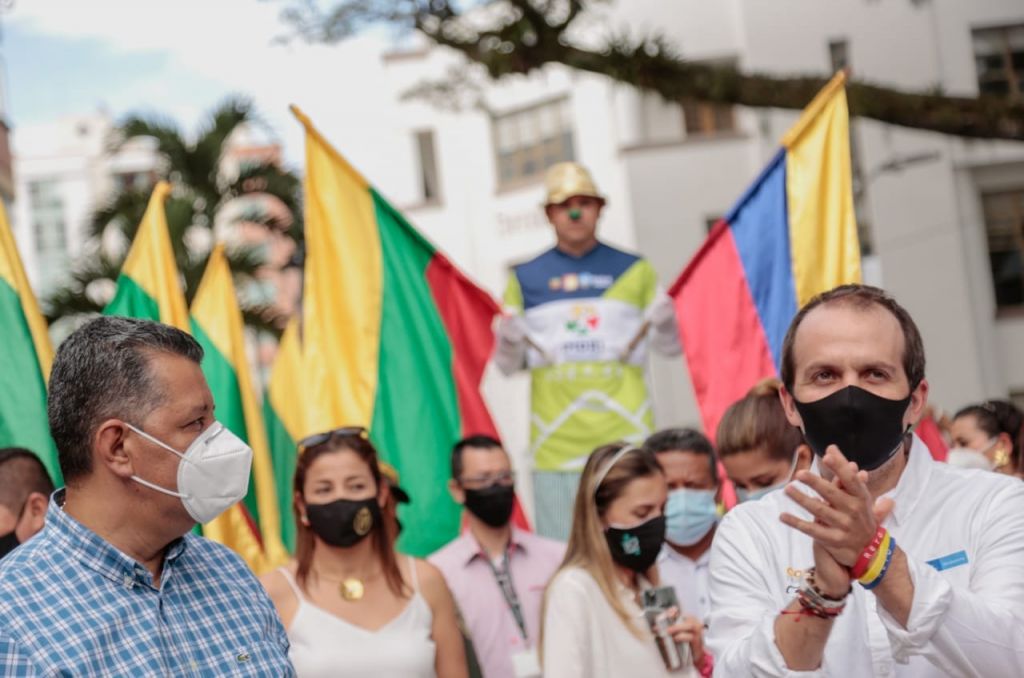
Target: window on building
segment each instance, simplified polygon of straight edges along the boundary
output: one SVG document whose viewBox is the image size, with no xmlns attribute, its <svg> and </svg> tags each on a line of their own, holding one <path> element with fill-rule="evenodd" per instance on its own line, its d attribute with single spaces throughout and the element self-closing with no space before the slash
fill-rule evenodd
<svg viewBox="0 0 1024 678">
<path fill-rule="evenodd" d="M 64 205 L 60 195 L 60 183 L 55 180 L 29 181 L 29 213 L 36 244 L 37 259 L 41 276 L 40 284 L 43 289 L 49 289 L 60 279 L 68 264 L 68 241 L 67 222 Z"/>
<path fill-rule="evenodd" d="M 998 308 L 1019 307 L 1024 306 L 1024 188 L 1016 190 L 987 193 L 982 195 L 982 205 L 985 223 L 993 285 Z"/>
<path fill-rule="evenodd" d="M 498 188 L 512 187 L 542 177 L 547 167 L 558 162 L 575 160 L 575 155 L 569 99 L 562 98 L 525 109 L 498 116 L 493 119 L 498 168 Z"/>
<path fill-rule="evenodd" d="M 972 31 L 976 70 L 980 93 L 1019 99 L 1024 91 L 1024 24 L 980 29 Z"/>
<path fill-rule="evenodd" d="M 736 128 L 734 110 L 732 105 L 695 101 L 684 101 L 682 105 L 685 131 L 688 137 L 699 136 L 712 136 L 718 134 L 734 132 Z"/>
<path fill-rule="evenodd" d="M 64 251 L 66 247 L 66 235 L 64 225 L 64 215 L 63 202 L 60 195 L 58 181 L 36 181 L 29 184 L 30 203 L 37 250 L 41 253 L 56 251 Z"/>
<path fill-rule="evenodd" d="M 438 169 L 435 149 L 434 134 L 432 130 L 417 131 L 415 137 L 420 169 L 420 180 L 422 192 L 422 198 L 424 202 L 434 202 L 440 200 L 440 190 Z"/>
</svg>

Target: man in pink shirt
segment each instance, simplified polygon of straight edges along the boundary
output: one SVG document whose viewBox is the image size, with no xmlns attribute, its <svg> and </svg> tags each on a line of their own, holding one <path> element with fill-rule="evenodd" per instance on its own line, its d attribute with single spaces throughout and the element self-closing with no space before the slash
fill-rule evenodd
<svg viewBox="0 0 1024 678">
<path fill-rule="evenodd" d="M 429 561 L 441 570 L 464 618 L 485 678 L 525 678 L 541 675 L 536 653 L 544 588 L 559 566 L 564 555 L 565 545 L 521 530 L 511 525 L 514 497 L 514 478 L 509 457 L 498 441 L 488 436 L 476 435 L 460 440 L 453 449 L 450 490 L 456 501 L 465 506 L 468 530 L 432 556 Z"/>
</svg>

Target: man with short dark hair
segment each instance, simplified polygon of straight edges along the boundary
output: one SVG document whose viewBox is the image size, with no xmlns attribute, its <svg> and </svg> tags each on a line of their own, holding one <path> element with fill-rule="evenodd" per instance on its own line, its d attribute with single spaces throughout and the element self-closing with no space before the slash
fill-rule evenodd
<svg viewBox="0 0 1024 678">
<path fill-rule="evenodd" d="M 40 459 L 28 449 L 16 447 L 0 449 L 0 558 L 4 557 L 19 545 L 27 541 L 42 529 L 50 495 L 54 489 L 53 483 Z"/>
<path fill-rule="evenodd" d="M 196 523 L 207 523 L 243 497 L 248 487 L 252 450 L 213 418 L 214 403 L 200 367 L 203 351 L 196 341 L 180 330 L 154 322 L 104 316 L 85 323 L 60 345 L 50 375 L 48 414 L 67 488 L 53 494 L 43 532 L 0 562 L 0 675 L 218 675 L 292 676 L 286 634 L 262 586 L 237 555 L 220 545 L 190 533 Z"/>
<path fill-rule="evenodd" d="M 669 492 L 664 512 L 666 519 L 666 538 L 657 561 L 659 574 L 663 584 L 674 586 L 683 613 L 706 623 L 709 615 L 708 567 L 711 547 L 719 517 L 720 489 L 713 446 L 706 436 L 692 428 L 670 428 L 655 433 L 645 441 L 644 448 L 653 453 L 664 470 Z"/>
<path fill-rule="evenodd" d="M 449 486 L 452 496 L 467 509 L 465 517 L 468 530 L 431 557 L 430 561 L 441 570 L 458 604 L 485 676 L 489 678 L 540 676 L 536 653 L 544 588 L 561 563 L 565 548 L 563 544 L 515 528 L 511 522 L 514 505 L 514 478 L 509 457 L 499 441 L 490 436 L 474 435 L 459 441 L 454 447 L 451 459 L 452 477 Z"/>
<path fill-rule="evenodd" d="M 896 676 L 1018 676 L 1024 659 L 1024 483 L 998 474 L 965 471 L 934 462 L 925 444 L 910 432 L 927 405 L 924 349 L 918 329 L 906 310 L 879 288 L 848 284 L 816 297 L 793 319 L 783 345 L 781 401 L 790 422 L 801 429 L 816 458 L 811 470 L 799 471 L 786 489 L 738 506 L 724 517 L 712 547 L 710 644 L 722 675 L 785 676 L 791 675 Z"/>
</svg>

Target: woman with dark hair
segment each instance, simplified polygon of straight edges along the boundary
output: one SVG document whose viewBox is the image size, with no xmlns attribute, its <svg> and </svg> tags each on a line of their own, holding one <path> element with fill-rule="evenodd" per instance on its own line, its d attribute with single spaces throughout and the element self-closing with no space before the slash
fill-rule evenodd
<svg viewBox="0 0 1024 678">
<path fill-rule="evenodd" d="M 734 403 L 727 409 L 719 423 L 716 442 L 719 457 L 730 479 L 736 487 L 739 502 L 755 500 L 774 490 L 784 487 L 799 471 L 811 467 L 813 455 L 800 430 L 789 423 L 779 397 L 782 381 L 771 378 L 759 382 L 740 400 Z"/>
<path fill-rule="evenodd" d="M 953 465 L 970 468 L 980 468 L 1024 477 L 1024 461 L 1022 457 L 1022 439 L 1024 435 L 1024 415 L 1019 408 L 1010 402 L 1002 400 L 990 400 L 965 407 L 955 414 L 950 430 L 954 446 L 949 453 L 948 462 Z"/>
<path fill-rule="evenodd" d="M 298 533 L 295 562 L 263 576 L 263 581 L 287 630 L 291 645 L 289 655 L 300 678 L 363 676 L 403 678 L 463 678 L 467 675 L 464 652 L 452 597 L 439 571 L 427 562 L 396 555 L 397 522 L 383 512 L 389 503 L 390 485 L 383 480 L 376 452 L 363 428 L 348 427 L 308 437 L 300 442 L 294 482 L 294 508 Z"/>
<path fill-rule="evenodd" d="M 665 521 L 663 511 L 667 496 L 667 482 L 653 452 L 620 443 L 596 448 L 584 466 L 574 506 L 570 536 L 564 561 L 545 592 L 540 642 L 543 674 L 555 678 L 618 678 L 622 676 L 642 677 L 711 675 L 712 663 L 702 643 L 703 624 L 690 616 L 676 621 L 665 630 L 676 642 L 690 645 L 693 665 L 671 674 L 660 656 L 657 642 L 640 608 L 642 590 L 660 585 L 655 561 L 664 541 Z"/>
</svg>

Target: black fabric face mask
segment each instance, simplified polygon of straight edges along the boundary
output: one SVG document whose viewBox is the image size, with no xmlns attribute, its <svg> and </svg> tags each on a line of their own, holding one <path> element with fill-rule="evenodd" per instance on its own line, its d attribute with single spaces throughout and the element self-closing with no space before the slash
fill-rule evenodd
<svg viewBox="0 0 1024 678">
<path fill-rule="evenodd" d="M 350 547 L 362 541 L 382 519 L 381 512 L 376 496 L 365 500 L 352 500 L 340 499 L 324 504 L 307 504 L 306 511 L 311 528 L 325 543 L 338 547 Z"/>
<path fill-rule="evenodd" d="M 21 544 L 17 536 L 16 531 L 13 530 L 5 535 L 0 536 L 0 559 L 6 556 L 18 546 Z"/>
<path fill-rule="evenodd" d="M 631 528 L 606 528 L 605 535 L 613 560 L 617 563 L 638 573 L 644 573 L 654 564 L 665 540 L 666 520 L 665 516 L 659 516 Z"/>
<path fill-rule="evenodd" d="M 492 527 L 501 527 L 508 523 L 512 515 L 514 504 L 514 487 L 497 484 L 481 489 L 465 489 L 465 508 L 486 524 Z"/>
<path fill-rule="evenodd" d="M 911 401 L 910 395 L 901 400 L 891 400 L 851 385 L 817 401 L 803 402 L 793 400 L 803 422 L 805 439 L 818 457 L 824 456 L 828 446 L 835 444 L 847 459 L 856 463 L 860 469 L 870 471 L 880 467 L 896 453 L 909 427 L 904 427 L 903 420 Z"/>
</svg>

